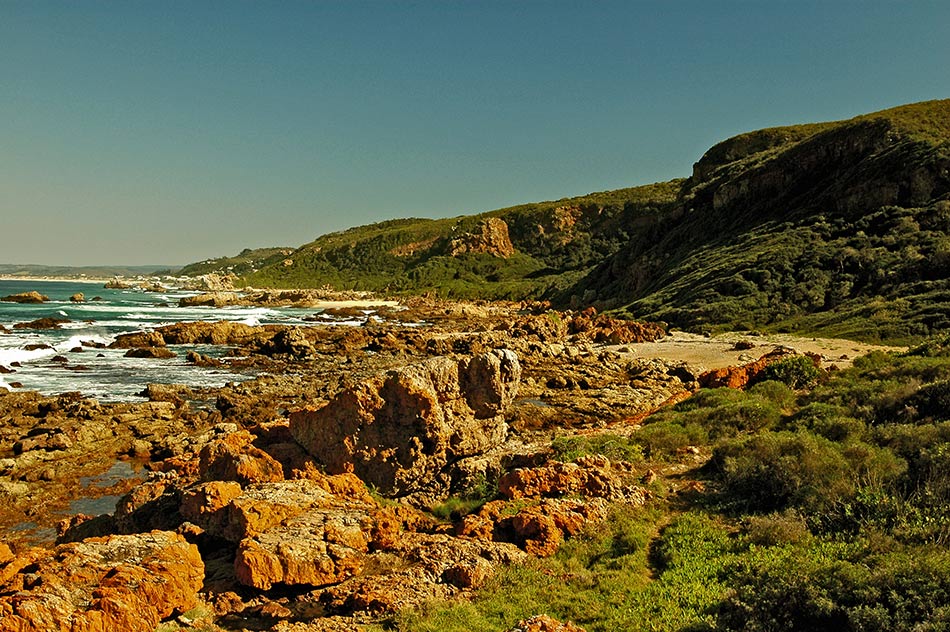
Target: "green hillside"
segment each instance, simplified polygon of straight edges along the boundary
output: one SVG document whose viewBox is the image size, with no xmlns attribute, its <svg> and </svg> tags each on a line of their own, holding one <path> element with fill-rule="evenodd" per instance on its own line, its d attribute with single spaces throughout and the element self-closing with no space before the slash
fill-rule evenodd
<svg viewBox="0 0 950 632">
<path fill-rule="evenodd" d="M 407 219 L 393 220 L 325 235 L 241 280 L 244 285 L 298 288 L 330 285 L 336 288 L 393 292 L 432 292 L 443 296 L 507 298 L 537 297 L 575 281 L 603 259 L 619 251 L 633 234 L 652 224 L 673 206 L 683 181 L 673 182 L 592 194 L 580 197 L 513 207 L 476 215 L 444 219 Z M 514 252 L 506 257 L 492 252 L 490 243 L 486 252 L 454 252 L 459 241 L 479 232 L 479 227 L 492 218 L 503 220 Z"/>
<path fill-rule="evenodd" d="M 713 146 L 695 165 L 690 178 L 444 219 L 397 219 L 325 235 L 295 250 L 245 251 L 236 258 L 210 260 L 184 268 L 183 274 L 234 271 L 243 286 L 296 288 L 325 286 L 390 293 L 425 293 L 458 298 L 546 298 L 561 306 L 592 306 L 697 331 L 738 328 L 803 331 L 871 340 L 900 341 L 921 338 L 950 325 L 950 99 L 908 105 L 843 121 L 772 128 L 738 135 Z"/>
<path fill-rule="evenodd" d="M 288 255 L 294 249 L 290 248 L 271 247 L 273 248 L 245 249 L 233 257 L 221 257 L 209 259 L 199 262 L 190 264 L 177 271 L 176 274 L 194 277 L 212 273 L 223 275 L 229 274 L 242 275 L 252 273 L 264 266 L 279 261 Z"/>
<path fill-rule="evenodd" d="M 910 105 L 837 123 L 772 129 L 742 135 L 713 147 L 696 165 L 693 176 L 685 183 L 676 209 L 667 215 L 660 231 L 638 235 L 564 294 L 582 295 L 597 305 L 694 329 L 739 328 L 791 329 L 871 340 L 905 340 L 938 332 L 950 325 L 950 100 Z"/>
</svg>

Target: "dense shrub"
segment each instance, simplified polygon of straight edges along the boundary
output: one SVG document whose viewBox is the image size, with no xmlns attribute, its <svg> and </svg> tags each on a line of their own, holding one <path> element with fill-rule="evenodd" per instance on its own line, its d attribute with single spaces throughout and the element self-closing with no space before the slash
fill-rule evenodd
<svg viewBox="0 0 950 632">
<path fill-rule="evenodd" d="M 762 372 L 760 379 L 778 381 L 793 389 L 809 388 L 816 385 L 821 374 L 820 369 L 810 357 L 802 355 L 794 355 L 772 363 L 766 366 Z"/>
</svg>

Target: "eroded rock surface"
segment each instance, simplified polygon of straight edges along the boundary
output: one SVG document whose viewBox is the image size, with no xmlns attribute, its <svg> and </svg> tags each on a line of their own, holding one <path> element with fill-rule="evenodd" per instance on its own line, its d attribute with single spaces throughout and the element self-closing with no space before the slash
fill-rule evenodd
<svg viewBox="0 0 950 632">
<path fill-rule="evenodd" d="M 204 565 L 196 547 L 177 534 L 157 531 L 143 534 L 88 539 L 84 542 L 62 545 L 52 551 L 32 549 L 5 562 L 0 561 L 0 631 L 73 632 L 120 630 L 131 632 L 152 632 L 161 621 L 196 606 L 204 572 Z"/>
<path fill-rule="evenodd" d="M 498 350 L 469 359 L 436 358 L 373 378 L 343 391 L 324 407 L 315 411 L 301 411 L 290 416 L 290 429 L 295 439 L 333 473 L 351 471 L 384 494 L 398 496 L 420 491 L 438 478 L 452 461 L 484 451 L 504 440 L 507 433 L 503 412 L 516 396 L 521 376 L 521 368 L 516 354 L 507 350 Z"/>
</svg>

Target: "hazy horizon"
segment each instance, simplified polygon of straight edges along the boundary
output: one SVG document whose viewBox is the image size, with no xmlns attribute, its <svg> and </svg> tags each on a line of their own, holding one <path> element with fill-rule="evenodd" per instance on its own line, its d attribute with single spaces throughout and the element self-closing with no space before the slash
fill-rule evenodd
<svg viewBox="0 0 950 632">
<path fill-rule="evenodd" d="M 476 3 L 186 2 L 74 3 L 55 1 L 0 4 L 4 96 L 0 108 L 5 151 L 0 154 L 0 224 L 4 234 L 2 259 L 16 265 L 129 266 L 162 259 L 188 263 L 265 246 L 299 246 L 325 233 L 392 218 L 453 216 L 684 177 L 709 146 L 738 133 L 771 126 L 843 119 L 901 104 L 950 96 L 950 81 L 944 68 L 950 49 L 944 30 L 950 19 L 950 5 L 938 2 L 735 2 Z"/>
</svg>

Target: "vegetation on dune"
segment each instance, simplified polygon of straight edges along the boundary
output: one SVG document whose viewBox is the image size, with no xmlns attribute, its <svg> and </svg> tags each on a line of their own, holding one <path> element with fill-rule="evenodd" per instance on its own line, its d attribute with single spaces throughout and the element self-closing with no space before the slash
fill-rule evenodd
<svg viewBox="0 0 950 632">
<path fill-rule="evenodd" d="M 810 630 L 880 631 L 945 629 L 950 622 L 950 482 L 950 337 L 934 338 L 904 354 L 873 353 L 805 390 L 794 390 L 779 380 L 762 381 L 747 390 L 710 389 L 646 419 L 642 428 L 628 437 L 611 434 L 557 439 L 552 447 L 561 458 L 604 452 L 665 474 L 652 487 L 656 492 L 644 507 L 616 506 L 608 519 L 566 542 L 555 556 L 506 570 L 465 603 L 437 603 L 393 617 L 379 628 L 397 630 L 505 630 L 520 619 L 541 612 L 582 625 L 589 631 Z M 698 468 L 686 445 L 713 456 Z M 672 487 L 705 491 L 673 494 L 662 490 Z"/>
</svg>

